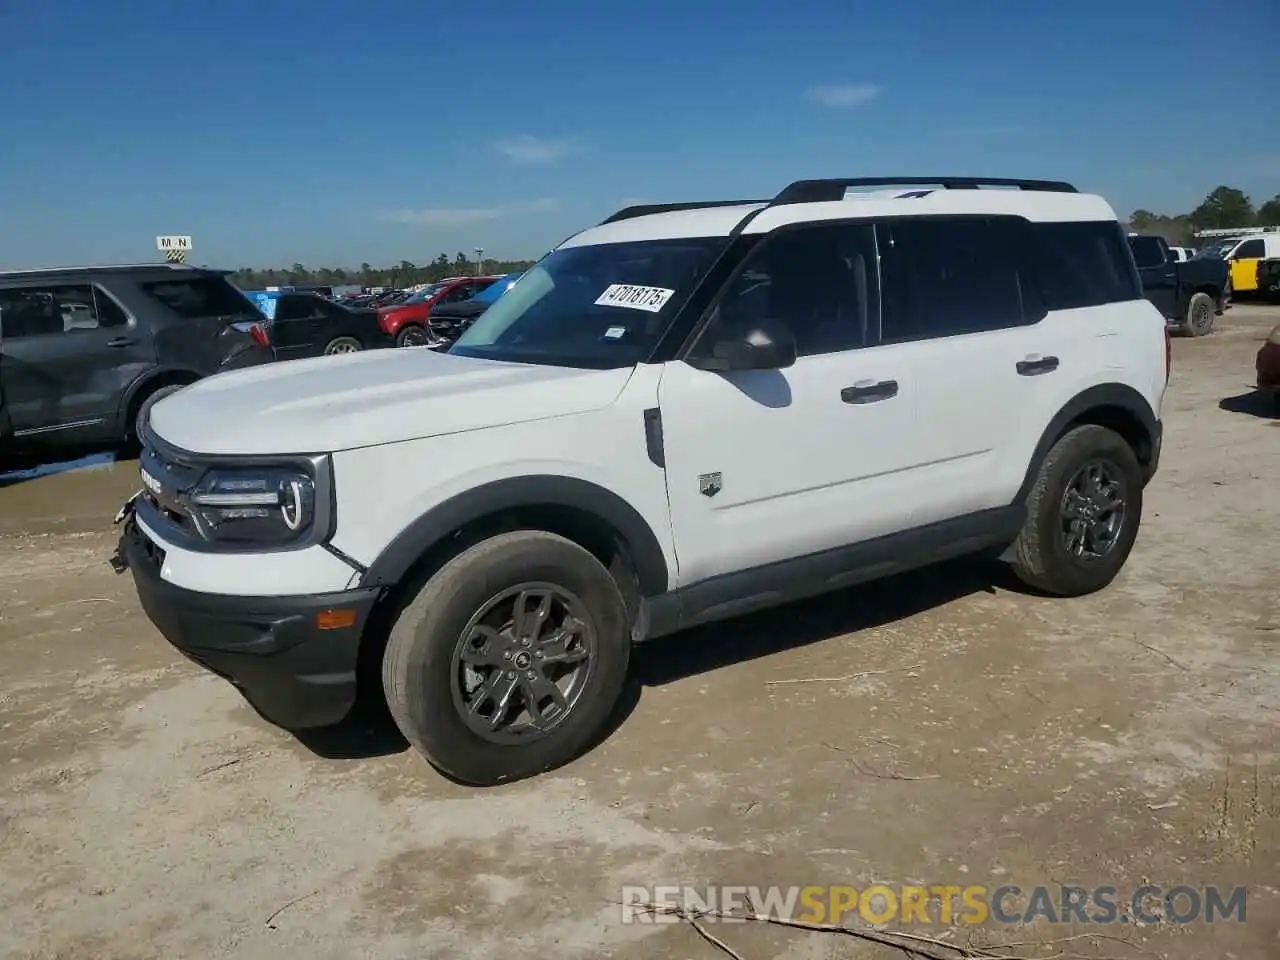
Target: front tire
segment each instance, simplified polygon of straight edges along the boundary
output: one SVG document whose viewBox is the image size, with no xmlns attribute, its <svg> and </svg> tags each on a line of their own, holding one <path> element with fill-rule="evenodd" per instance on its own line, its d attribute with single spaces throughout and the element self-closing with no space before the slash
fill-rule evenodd
<svg viewBox="0 0 1280 960">
<path fill-rule="evenodd" d="M 628 611 L 617 582 L 592 554 L 565 538 L 538 530 L 499 534 L 464 551 L 433 575 L 395 621 L 383 660 L 383 685 L 391 715 L 405 737 L 435 768 L 456 781 L 475 786 L 492 786 L 552 770 L 574 759 L 601 734 L 623 690 L 630 650 Z"/>
<path fill-rule="evenodd" d="M 1027 502 L 1028 515 L 1014 547 L 1013 570 L 1024 583 L 1044 592 L 1061 596 L 1077 596 L 1095 592 L 1110 584 L 1122 568 L 1134 544 L 1141 521 L 1144 476 L 1136 456 L 1126 440 L 1109 429 L 1095 425 L 1083 425 L 1072 429 L 1057 441 L 1043 461 Z"/>
<path fill-rule="evenodd" d="M 428 346 L 431 342 L 431 337 L 424 326 L 417 324 L 407 324 L 397 332 L 395 340 L 397 347 L 409 347 Z"/>
</svg>

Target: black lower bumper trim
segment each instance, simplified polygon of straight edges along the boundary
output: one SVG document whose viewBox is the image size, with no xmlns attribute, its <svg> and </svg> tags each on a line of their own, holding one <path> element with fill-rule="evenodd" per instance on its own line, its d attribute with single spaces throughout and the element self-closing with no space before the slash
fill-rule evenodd
<svg viewBox="0 0 1280 960">
<path fill-rule="evenodd" d="M 377 588 L 305 596 L 249 597 L 208 594 L 177 587 L 161 579 L 155 551 L 133 521 L 129 521 L 121 537 L 118 554 L 132 574 L 143 610 L 162 635 L 185 656 L 232 683 L 265 719 L 285 729 L 295 730 L 332 725 L 342 720 L 355 702 L 358 649 L 365 625 L 380 592 Z M 351 625 L 321 629 L 320 614 L 354 611 Z"/>
</svg>

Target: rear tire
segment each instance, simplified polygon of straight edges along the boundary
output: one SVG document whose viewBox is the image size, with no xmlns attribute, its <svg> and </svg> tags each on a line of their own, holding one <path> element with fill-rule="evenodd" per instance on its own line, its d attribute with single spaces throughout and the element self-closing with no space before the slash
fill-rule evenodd
<svg viewBox="0 0 1280 960">
<path fill-rule="evenodd" d="M 356 338 L 348 336 L 340 336 L 332 340 L 324 347 L 323 355 L 347 354 L 361 351 L 364 347 Z"/>
<path fill-rule="evenodd" d="M 1126 562 L 1140 528 L 1143 492 L 1143 473 L 1136 456 L 1125 439 L 1107 428 L 1088 424 L 1074 428 L 1058 440 L 1043 461 L 1027 501 L 1027 518 L 1014 547 L 1013 571 L 1025 584 L 1047 593 L 1062 596 L 1078 596 L 1094 592 L 1110 584 Z M 1081 489 L 1088 493 L 1093 470 L 1106 479 L 1098 485 L 1096 498 L 1080 497 Z M 1122 504 L 1113 529 L 1109 529 L 1118 511 L 1105 509 L 1106 502 Z"/>
<path fill-rule="evenodd" d="M 147 423 L 152 409 L 158 401 L 183 389 L 188 384 L 174 384 L 160 387 L 148 395 L 139 406 L 132 425 L 132 435 L 126 438 L 130 446 L 140 447 Z"/>
<path fill-rule="evenodd" d="M 1213 330 L 1217 307 L 1212 297 L 1205 293 L 1196 293 L 1190 298 L 1182 327 L 1183 331 L 1189 336 L 1198 337 L 1206 335 Z"/>
<path fill-rule="evenodd" d="M 382 662 L 383 687 L 391 714 L 404 736 L 435 768 L 456 781 L 476 786 L 490 786 L 550 771 L 574 759 L 601 734 L 623 690 L 630 650 L 629 618 L 621 590 L 609 571 L 589 552 L 566 538 L 540 531 L 518 531 L 495 536 L 465 550 L 433 575 L 395 621 Z M 536 715 L 542 727 L 521 721 Z"/>
</svg>

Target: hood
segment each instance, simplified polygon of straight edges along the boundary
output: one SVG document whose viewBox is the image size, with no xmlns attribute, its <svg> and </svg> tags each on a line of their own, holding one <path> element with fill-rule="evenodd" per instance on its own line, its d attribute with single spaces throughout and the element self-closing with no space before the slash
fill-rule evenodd
<svg viewBox="0 0 1280 960">
<path fill-rule="evenodd" d="M 493 302 L 479 301 L 473 299 L 456 303 L 444 304 L 433 307 L 430 314 L 432 319 L 466 319 L 478 316 L 491 306 Z"/>
<path fill-rule="evenodd" d="M 206 378 L 158 402 L 149 416 L 153 429 L 163 440 L 194 453 L 259 455 L 330 452 L 592 411 L 609 405 L 620 393 L 634 369 L 593 370 L 491 361 L 444 354 L 421 348 L 405 348 L 278 362 Z"/>
</svg>

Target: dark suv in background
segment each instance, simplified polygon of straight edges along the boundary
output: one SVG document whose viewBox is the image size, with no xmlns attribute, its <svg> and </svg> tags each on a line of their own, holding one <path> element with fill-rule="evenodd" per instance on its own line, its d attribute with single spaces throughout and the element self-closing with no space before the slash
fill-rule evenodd
<svg viewBox="0 0 1280 960">
<path fill-rule="evenodd" d="M 274 360 L 258 308 L 227 280 L 225 272 L 175 265 L 88 267 L 0 272 L 0 460 L 18 462 L 100 445 L 130 445 L 135 439 L 150 406 L 157 398 L 214 373 Z"/>
</svg>

